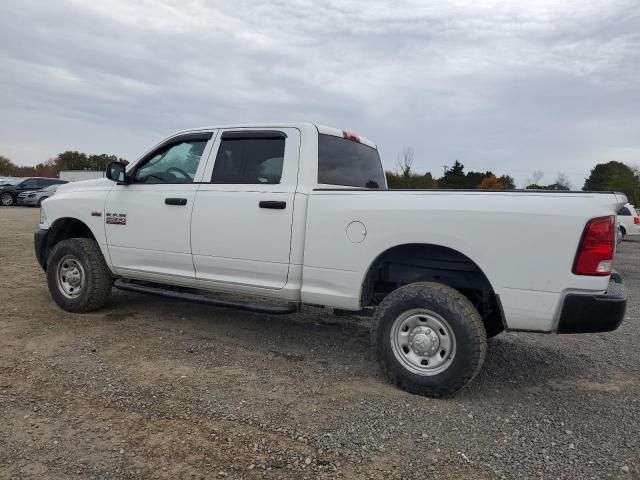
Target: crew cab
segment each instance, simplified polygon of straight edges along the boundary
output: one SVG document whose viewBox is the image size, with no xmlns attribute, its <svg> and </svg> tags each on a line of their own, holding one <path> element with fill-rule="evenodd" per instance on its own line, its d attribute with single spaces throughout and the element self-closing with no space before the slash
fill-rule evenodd
<svg viewBox="0 0 640 480">
<path fill-rule="evenodd" d="M 389 190 L 376 145 L 369 140 L 338 129 L 308 124 L 264 124 L 205 128 L 182 131 L 166 138 L 128 166 L 115 162 L 108 165 L 105 178 L 64 185 L 42 204 L 40 227 L 35 234 L 35 253 L 46 274 L 50 295 L 61 308 L 73 312 L 87 312 L 105 306 L 113 288 L 273 314 L 297 311 L 304 303 L 371 315 L 371 338 L 377 360 L 392 382 L 411 392 L 435 397 L 454 393 L 471 381 L 481 368 L 487 347 L 487 338 L 504 331 L 574 333 L 610 331 L 618 327 L 625 315 L 626 296 L 621 277 L 612 270 L 616 232 L 616 211 L 627 202 L 624 195 L 612 192 L 433 190 Z M 272 300 L 248 302 L 216 299 L 210 292 L 223 292 Z"/>
</svg>

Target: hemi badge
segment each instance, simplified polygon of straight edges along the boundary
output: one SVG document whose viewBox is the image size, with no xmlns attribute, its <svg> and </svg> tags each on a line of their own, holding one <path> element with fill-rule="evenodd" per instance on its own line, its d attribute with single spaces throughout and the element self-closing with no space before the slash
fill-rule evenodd
<svg viewBox="0 0 640 480">
<path fill-rule="evenodd" d="M 102 216 L 102 212 L 98 211 L 92 211 L 91 214 L 91 216 L 97 217 L 101 217 Z"/>
</svg>

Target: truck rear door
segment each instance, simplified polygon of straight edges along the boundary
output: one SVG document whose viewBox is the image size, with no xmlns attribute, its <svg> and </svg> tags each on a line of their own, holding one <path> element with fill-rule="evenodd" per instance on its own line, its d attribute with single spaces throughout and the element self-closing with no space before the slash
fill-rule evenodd
<svg viewBox="0 0 640 480">
<path fill-rule="evenodd" d="M 277 289 L 284 287 L 288 278 L 294 199 L 297 181 L 300 141 L 300 132 L 294 128 L 272 129 L 221 129 L 214 146 L 204 177 L 204 182 L 197 191 L 191 220 L 191 243 L 196 279 L 208 281 Z"/>
</svg>

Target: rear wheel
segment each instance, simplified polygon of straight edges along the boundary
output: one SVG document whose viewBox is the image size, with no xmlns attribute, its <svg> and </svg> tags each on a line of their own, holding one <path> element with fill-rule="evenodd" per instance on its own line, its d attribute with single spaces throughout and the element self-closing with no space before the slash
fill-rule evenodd
<svg viewBox="0 0 640 480">
<path fill-rule="evenodd" d="M 467 298 L 456 290 L 442 284 L 425 282 L 412 284 L 397 289 L 386 297 L 375 313 L 372 330 L 372 342 L 376 350 L 376 357 L 381 367 L 391 381 L 409 392 L 432 397 L 438 397 L 452 394 L 467 385 L 480 370 L 486 353 L 487 341 L 485 329 L 480 315 Z"/>
<path fill-rule="evenodd" d="M 13 195 L 7 192 L 6 192 L 1 195 L 0 196 L 0 204 L 3 206 L 10 206 L 14 204 L 15 202 Z"/>
<path fill-rule="evenodd" d="M 53 249 L 48 259 L 47 266 L 47 277 L 49 292 L 56 303 L 64 310 L 79 313 L 95 310 L 103 306 L 107 301 L 111 293 L 113 279 L 96 241 L 91 239 L 81 238 L 72 238 L 60 242 Z"/>
</svg>

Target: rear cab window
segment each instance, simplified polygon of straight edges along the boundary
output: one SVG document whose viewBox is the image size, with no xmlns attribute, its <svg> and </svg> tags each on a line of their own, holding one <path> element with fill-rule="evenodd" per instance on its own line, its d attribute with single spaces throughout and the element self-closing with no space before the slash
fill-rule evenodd
<svg viewBox="0 0 640 480">
<path fill-rule="evenodd" d="M 356 136 L 343 132 L 343 137 L 323 133 L 319 133 L 318 140 L 318 184 L 377 189 L 386 189 L 385 175 L 377 149 L 359 141 Z"/>
<path fill-rule="evenodd" d="M 627 207 L 623 207 L 618 210 L 617 215 L 624 216 L 630 216 L 632 215 L 630 211 Z"/>
</svg>

